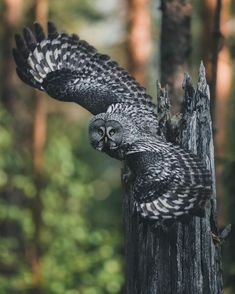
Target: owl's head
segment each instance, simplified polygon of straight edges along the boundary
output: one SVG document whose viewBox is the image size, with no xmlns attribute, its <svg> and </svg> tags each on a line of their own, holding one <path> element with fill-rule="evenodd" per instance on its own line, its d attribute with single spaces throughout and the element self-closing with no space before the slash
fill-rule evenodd
<svg viewBox="0 0 235 294">
<path fill-rule="evenodd" d="M 113 150 L 117 149 L 121 144 L 123 140 L 123 128 L 121 124 L 117 121 L 115 120 L 105 120 L 101 118 L 93 119 L 89 126 L 89 136 L 91 144 L 94 148 L 100 151 L 103 151 L 104 149 Z"/>
<path fill-rule="evenodd" d="M 138 135 L 139 133 L 138 128 L 133 121 L 129 118 L 122 114 L 113 113 L 105 112 L 107 113 L 102 113 L 95 116 L 91 121 L 89 127 L 89 137 L 91 145 L 97 150 L 105 152 L 115 157 L 115 151 L 120 151 L 121 148 L 123 148 L 129 144 L 133 143 L 133 141 L 139 137 Z"/>
</svg>

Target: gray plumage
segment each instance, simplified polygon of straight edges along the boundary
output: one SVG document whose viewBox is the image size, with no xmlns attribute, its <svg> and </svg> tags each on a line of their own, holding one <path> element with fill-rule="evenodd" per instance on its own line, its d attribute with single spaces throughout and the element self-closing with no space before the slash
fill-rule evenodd
<svg viewBox="0 0 235 294">
<path fill-rule="evenodd" d="M 206 200 L 210 197 L 211 189 L 211 182 L 210 175 L 201 161 L 195 156 L 188 153 L 179 147 L 163 141 L 161 137 L 157 136 L 158 130 L 158 123 L 155 113 L 155 105 L 151 102 L 151 98 L 142 86 L 115 62 L 110 60 L 109 56 L 100 54 L 90 45 L 76 36 L 58 32 L 52 23 L 48 23 L 48 36 L 46 37 L 40 25 L 36 23 L 34 27 L 34 34 L 28 28 L 24 29 L 23 36 L 17 35 L 16 40 L 17 49 L 12 49 L 17 66 L 17 73 L 24 82 L 38 89 L 46 92 L 51 96 L 58 100 L 78 103 L 94 115 L 89 126 L 89 135 L 92 146 L 97 150 L 102 151 L 115 158 L 126 162 L 135 178 L 133 186 L 137 210 L 144 217 L 156 220 L 177 218 L 190 213 L 198 214 L 199 210 L 204 207 Z"/>
<path fill-rule="evenodd" d="M 76 102 L 94 114 L 105 112 L 110 105 L 114 103 L 125 103 L 145 106 L 150 112 L 154 112 L 154 105 L 151 101 L 151 97 L 146 94 L 145 88 L 139 85 L 136 80 L 132 77 L 114 61 L 113 61 L 106 55 L 98 53 L 95 48 L 90 45 L 85 41 L 81 40 L 75 35 L 70 35 L 63 33 L 59 34 L 53 23 L 48 23 L 48 37 L 46 38 L 40 24 L 34 23 L 34 35 L 27 27 L 23 32 L 23 37 L 16 34 L 16 41 L 17 49 L 13 49 L 13 53 L 17 66 L 16 70 L 20 78 L 26 83 L 38 89 L 46 92 L 51 96 L 58 100 Z"/>
<path fill-rule="evenodd" d="M 203 208 L 206 202 L 210 198 L 211 192 L 211 177 L 210 173 L 202 162 L 193 154 L 188 153 L 180 147 L 164 141 L 161 137 L 143 132 L 139 122 L 137 109 L 133 105 L 122 110 L 121 104 L 114 107 L 110 107 L 106 113 L 99 114 L 92 119 L 89 128 L 90 139 L 92 146 L 96 149 L 107 153 L 111 156 L 125 161 L 130 169 L 134 178 L 133 191 L 137 209 L 143 217 L 156 220 L 166 220 L 178 218 L 187 215 L 191 214 L 203 216 Z"/>
</svg>

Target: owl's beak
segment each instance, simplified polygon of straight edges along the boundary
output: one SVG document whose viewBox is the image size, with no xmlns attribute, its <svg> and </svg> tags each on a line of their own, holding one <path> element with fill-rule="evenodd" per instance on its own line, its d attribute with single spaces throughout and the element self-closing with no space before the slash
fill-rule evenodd
<svg viewBox="0 0 235 294">
<path fill-rule="evenodd" d="M 110 150 L 114 150 L 118 148 L 116 147 L 118 147 L 116 143 L 109 139 L 108 136 L 104 136 L 102 140 L 99 142 L 97 147 L 95 148 L 99 151 L 103 151 L 105 149 Z"/>
<path fill-rule="evenodd" d="M 97 146 L 96 147 L 97 150 L 99 151 L 103 151 L 104 147 L 107 145 L 108 141 L 107 135 L 106 137 L 105 135 L 101 141 L 100 140 Z"/>
</svg>

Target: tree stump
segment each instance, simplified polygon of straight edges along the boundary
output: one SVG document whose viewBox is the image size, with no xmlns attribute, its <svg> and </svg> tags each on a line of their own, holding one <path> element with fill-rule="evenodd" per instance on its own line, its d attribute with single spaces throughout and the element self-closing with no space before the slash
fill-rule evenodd
<svg viewBox="0 0 235 294">
<path fill-rule="evenodd" d="M 199 71 L 199 79 L 195 90 L 191 83 L 190 77 L 186 74 L 183 82 L 184 96 L 181 115 L 177 126 L 173 124 L 174 120 L 170 115 L 169 97 L 166 90 L 161 88 L 158 84 L 158 110 L 161 135 L 166 138 L 179 144 L 185 149 L 197 154 L 206 164 L 211 171 L 213 180 L 213 194 L 206 210 L 205 218 L 194 217 L 186 224 L 177 221 L 170 227 L 164 228 L 158 225 L 144 222 L 138 214 L 134 212 L 132 185 L 132 180 L 123 183 L 125 193 L 123 201 L 125 234 L 125 266 L 126 294 L 193 294 L 221 294 L 223 289 L 220 241 L 216 221 L 216 193 L 215 184 L 214 151 L 212 132 L 212 125 L 210 113 L 210 94 L 205 75 L 205 66 L 201 63 Z"/>
</svg>

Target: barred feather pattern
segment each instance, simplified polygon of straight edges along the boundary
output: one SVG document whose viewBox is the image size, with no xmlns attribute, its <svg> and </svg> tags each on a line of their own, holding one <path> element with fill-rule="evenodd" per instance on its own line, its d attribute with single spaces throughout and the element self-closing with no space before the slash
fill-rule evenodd
<svg viewBox="0 0 235 294">
<path fill-rule="evenodd" d="M 98 53 L 95 48 L 75 35 L 69 35 L 65 33 L 58 33 L 54 23 L 48 22 L 48 36 L 46 37 L 41 26 L 37 23 L 34 24 L 34 33 L 26 27 L 23 31 L 23 36 L 16 34 L 16 49 L 13 49 L 13 53 L 17 66 L 17 72 L 20 78 L 26 83 L 33 87 L 46 92 L 51 96 L 59 100 L 72 102 L 76 102 L 94 114 L 105 112 L 111 104 L 120 103 L 126 103 L 136 105 L 141 105 L 153 113 L 155 106 L 151 101 L 151 97 L 146 94 L 145 88 L 138 84 L 137 81 L 115 62 L 106 55 Z"/>
<path fill-rule="evenodd" d="M 107 110 L 106 114 L 105 115 L 107 120 L 109 116 L 123 124 L 125 121 L 125 126 L 131 128 L 133 128 L 133 124 L 138 130 L 141 134 L 146 134 L 144 133 L 155 135 L 157 135 L 158 127 L 158 121 L 156 118 L 155 114 L 150 110 L 145 107 L 145 105 L 141 105 L 141 104 L 137 106 L 135 105 L 124 103 L 118 103 L 110 106 Z"/>
<path fill-rule="evenodd" d="M 133 193 L 137 210 L 143 218 L 155 220 L 171 220 L 181 218 L 187 215 L 196 215 L 202 217 L 204 213 L 204 208 L 211 195 L 211 176 L 204 163 L 195 155 L 187 152 L 180 147 L 171 143 L 165 141 L 160 137 L 149 132 L 145 132 L 146 125 L 141 118 L 147 116 L 149 120 L 147 125 L 151 128 L 151 125 L 154 120 L 146 111 L 135 107 L 126 105 L 116 104 L 110 106 L 106 113 L 99 114 L 93 118 L 90 124 L 91 129 L 92 145 L 99 150 L 101 150 L 111 156 L 126 162 L 134 177 L 133 184 Z M 96 126 L 101 127 L 103 136 L 93 135 L 92 132 L 96 132 Z M 111 129 L 114 137 L 109 134 L 107 134 Z M 115 146 L 115 142 L 117 147 L 113 148 L 107 146 Z M 99 143 L 103 140 L 102 147 Z"/>
<path fill-rule="evenodd" d="M 211 196 L 211 174 L 206 168 L 205 164 L 194 154 L 188 153 L 179 147 L 169 143 L 163 142 L 160 138 L 146 137 L 139 140 L 127 148 L 126 153 L 126 158 L 128 165 L 136 175 L 134 186 L 134 194 L 136 198 L 136 207 L 143 217 L 156 220 L 165 219 L 172 219 L 181 217 L 188 214 L 203 216 L 203 209 L 207 201 Z"/>
</svg>

